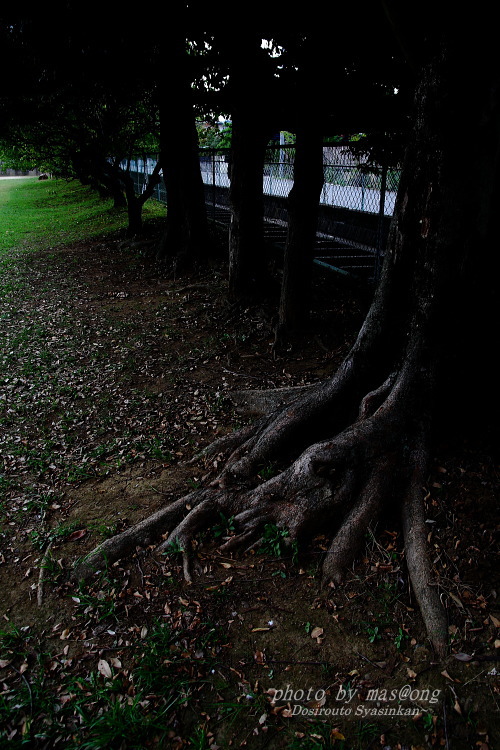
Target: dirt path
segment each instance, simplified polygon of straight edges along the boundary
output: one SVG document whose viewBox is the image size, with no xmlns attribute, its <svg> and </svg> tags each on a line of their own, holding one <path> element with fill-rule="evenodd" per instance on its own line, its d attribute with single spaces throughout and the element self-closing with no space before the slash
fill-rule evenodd
<svg viewBox="0 0 500 750">
<path fill-rule="evenodd" d="M 345 588 L 321 590 L 317 570 L 328 539 L 321 536 L 297 559 L 285 550 L 281 532 L 270 527 L 262 553 L 233 559 L 217 553 L 217 539 L 231 533 L 231 519 L 223 519 L 199 543 L 200 574 L 190 588 L 182 582 L 177 556 L 156 560 L 147 549 L 97 575 L 87 586 L 67 582 L 72 564 L 106 536 L 142 518 L 202 480 L 206 467 L 186 463 L 199 449 L 240 423 L 227 396 L 233 388 L 274 387 L 312 382 L 334 371 L 362 319 L 362 297 L 338 282 L 318 274 L 315 330 L 302 350 L 274 360 L 271 352 L 274 308 L 239 310 L 226 305 L 224 269 L 216 264 L 196 276 L 172 280 L 147 257 L 130 251 L 116 239 L 33 254 L 18 253 L 2 278 L 0 400 L 1 501 L 0 602 L 1 629 L 0 678 L 0 738 L 14 748 L 30 738 L 30 747 L 273 747 L 282 748 L 469 747 L 492 748 L 499 720 L 497 661 L 500 618 L 494 491 L 498 477 L 487 446 L 442 446 L 427 487 L 429 539 L 444 601 L 448 607 L 451 653 L 445 663 L 434 662 L 409 591 L 399 530 L 388 517 L 372 535 Z"/>
</svg>

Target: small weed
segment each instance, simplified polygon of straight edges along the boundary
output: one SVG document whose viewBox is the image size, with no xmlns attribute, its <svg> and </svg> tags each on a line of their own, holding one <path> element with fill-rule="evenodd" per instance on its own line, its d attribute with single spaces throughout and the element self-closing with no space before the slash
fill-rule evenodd
<svg viewBox="0 0 500 750">
<path fill-rule="evenodd" d="M 404 643 L 408 636 L 407 635 L 402 629 L 401 627 L 400 627 L 394 639 L 394 643 L 397 649 L 399 650 L 404 647 Z"/>
<path fill-rule="evenodd" d="M 181 545 L 177 539 L 175 539 L 167 545 L 163 553 L 164 555 L 168 556 L 172 556 L 177 554 L 181 554 L 184 552 L 184 548 Z"/>
<path fill-rule="evenodd" d="M 271 462 L 260 470 L 257 474 L 264 480 L 269 479 L 276 475 L 277 471 L 277 465 L 275 462 Z"/>
<path fill-rule="evenodd" d="M 423 726 L 426 731 L 429 731 L 433 729 L 435 720 L 433 714 L 429 712 L 429 713 L 424 714 L 422 718 Z"/>
<path fill-rule="evenodd" d="M 212 528 L 214 538 L 229 536 L 234 533 L 235 529 L 234 522 L 234 515 L 228 518 L 221 512 L 219 511 L 220 523 L 214 524 Z"/>
<path fill-rule="evenodd" d="M 366 624 L 366 632 L 367 632 L 370 643 L 374 643 L 375 642 L 381 638 L 379 626 L 374 626 Z"/>
<path fill-rule="evenodd" d="M 57 541 L 62 540 L 70 535 L 81 525 L 77 522 L 73 522 L 69 524 L 60 524 L 56 527 L 52 529 L 40 530 L 35 530 L 30 533 L 30 538 L 33 546 L 40 550 L 44 550 L 48 545 Z"/>
<path fill-rule="evenodd" d="M 45 576 L 46 580 L 52 583 L 56 583 L 60 580 L 63 573 L 63 569 L 59 563 L 52 556 L 50 550 L 47 555 L 47 552 L 44 557 L 43 562 L 40 567 L 46 571 Z"/>
<path fill-rule="evenodd" d="M 281 557 L 290 549 L 289 532 L 287 529 L 281 529 L 273 524 L 265 524 L 261 545 L 258 551 L 259 553 L 268 554 L 277 557 Z"/>
<path fill-rule="evenodd" d="M 190 737 L 190 746 L 195 750 L 206 750 L 210 747 L 209 740 L 205 727 L 197 727 L 195 730 L 194 735 Z"/>
<path fill-rule="evenodd" d="M 93 583 L 92 587 L 81 580 L 79 584 L 77 596 L 72 597 L 73 601 L 80 607 L 84 608 L 83 612 L 99 622 L 107 619 L 111 617 L 116 617 L 117 605 L 115 582 L 105 573 L 100 576 L 99 581 Z"/>
<path fill-rule="evenodd" d="M 104 521 L 100 522 L 96 522 L 88 525 L 89 529 L 95 532 L 105 539 L 109 538 L 113 536 L 117 533 L 117 523 L 108 523 Z"/>
</svg>

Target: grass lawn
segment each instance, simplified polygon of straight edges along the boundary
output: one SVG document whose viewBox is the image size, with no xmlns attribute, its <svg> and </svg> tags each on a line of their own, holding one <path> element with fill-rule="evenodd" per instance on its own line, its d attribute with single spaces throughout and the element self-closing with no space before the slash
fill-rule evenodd
<svg viewBox="0 0 500 750">
<path fill-rule="evenodd" d="M 95 192 L 75 181 L 57 180 L 40 181 L 36 178 L 29 178 L 0 179 L 0 252 L 6 249 L 22 246 L 43 248 L 54 247 L 80 240 L 96 238 L 104 233 L 108 234 L 126 227 L 127 219 L 124 209 L 114 209 L 112 201 L 101 199 Z M 145 207 L 145 217 L 164 216 L 166 208 L 151 200 Z"/>
</svg>

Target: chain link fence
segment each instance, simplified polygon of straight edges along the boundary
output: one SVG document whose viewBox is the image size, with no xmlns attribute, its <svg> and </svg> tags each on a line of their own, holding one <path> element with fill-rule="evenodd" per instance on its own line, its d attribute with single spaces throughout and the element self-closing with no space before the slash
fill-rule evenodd
<svg viewBox="0 0 500 750">
<path fill-rule="evenodd" d="M 357 155 L 346 146 L 336 146 L 324 145 L 323 152 L 324 183 L 320 199 L 322 205 L 346 208 L 351 210 L 391 216 L 394 208 L 400 173 L 400 167 L 374 163 L 364 154 Z M 291 190 L 293 183 L 295 148 L 291 146 L 273 146 L 267 148 L 264 165 L 263 184 L 264 195 L 286 198 Z M 204 184 L 208 187 L 216 188 L 212 193 L 213 199 L 221 198 L 221 193 L 217 188 L 229 189 L 230 183 L 230 150 L 207 149 L 200 154 L 200 164 Z"/>
<path fill-rule="evenodd" d="M 326 144 L 323 149 L 324 182 L 319 203 L 317 245 L 319 262 L 334 268 L 350 268 L 376 278 L 385 246 L 391 217 L 394 210 L 401 169 L 399 165 L 379 157 L 379 163 L 351 145 Z M 273 241 L 283 243 L 288 219 L 287 198 L 293 185 L 295 150 L 294 145 L 272 145 L 266 149 L 263 178 L 265 235 Z M 230 149 L 200 149 L 200 169 L 204 185 L 208 217 L 223 224 L 229 224 L 231 155 Z M 144 155 L 131 161 L 129 168 L 137 194 L 142 193 L 157 162 L 156 156 Z M 162 180 L 155 188 L 154 196 L 159 202 L 167 203 L 165 187 Z"/>
<path fill-rule="evenodd" d="M 324 182 L 319 204 L 377 214 L 392 215 L 400 176 L 400 167 L 373 163 L 364 154 L 356 155 L 349 147 L 325 145 L 323 149 Z M 264 165 L 263 182 L 263 195 L 287 198 L 293 184 L 295 150 L 294 146 L 273 146 L 267 148 Z M 202 149 L 200 153 L 200 165 L 203 182 L 207 188 L 214 188 L 212 193 L 207 189 L 207 202 L 228 206 L 228 197 L 223 194 L 230 186 L 230 149 Z M 146 155 L 130 161 L 130 171 L 138 194 L 142 193 L 149 177 L 156 164 L 156 156 Z M 163 183 L 158 183 L 155 192 L 156 199 L 166 203 L 166 193 Z"/>
</svg>

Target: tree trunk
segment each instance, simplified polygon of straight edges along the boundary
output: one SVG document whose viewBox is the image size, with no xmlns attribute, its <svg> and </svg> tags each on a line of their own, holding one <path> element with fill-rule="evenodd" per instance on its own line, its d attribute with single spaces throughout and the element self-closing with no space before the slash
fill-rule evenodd
<svg viewBox="0 0 500 750">
<path fill-rule="evenodd" d="M 120 170 L 121 181 L 124 186 L 125 195 L 127 203 L 128 225 L 127 232 L 127 237 L 134 237 L 140 235 L 143 229 L 142 211 L 145 203 L 152 195 L 156 186 L 160 180 L 160 162 L 158 161 L 143 190 L 140 195 L 136 195 L 134 182 L 130 174 L 129 169 L 125 170 Z"/>
<path fill-rule="evenodd" d="M 278 343 L 288 332 L 296 330 L 307 321 L 309 315 L 313 256 L 317 225 L 318 207 L 323 181 L 323 159 L 322 136 L 313 119 L 310 126 L 302 127 L 297 131 L 294 170 L 294 183 L 288 198 L 288 230 L 285 251 L 278 326 L 276 339 Z"/>
<path fill-rule="evenodd" d="M 185 576 L 189 579 L 193 537 L 222 513 L 233 518 L 236 534 L 225 543 L 224 550 L 255 546 L 268 522 L 289 530 L 289 541 L 298 541 L 317 530 L 331 529 L 332 542 L 323 562 L 324 579 L 338 585 L 362 543 L 369 525 L 375 522 L 389 498 L 399 502 L 409 576 L 433 647 L 441 657 L 446 652 L 447 624 L 427 550 L 422 487 L 426 481 L 429 444 L 445 397 L 462 416 L 464 403 L 476 401 L 477 381 L 485 382 L 484 351 L 478 367 L 476 338 L 484 344 L 486 318 L 495 304 L 495 276 L 484 269 L 496 239 L 496 211 L 500 170 L 500 97 L 498 68 L 488 54 L 475 60 L 473 76 L 457 36 L 453 44 L 437 44 L 424 68 L 416 92 L 415 126 L 405 161 L 380 284 L 353 348 L 333 377 L 299 394 L 255 423 L 215 443 L 204 455 L 208 463 L 222 452 L 229 453 L 223 469 L 209 486 L 180 499 L 145 521 L 102 544 L 77 571 L 83 575 L 106 559 L 111 562 L 173 529 L 157 550 L 176 542 L 183 551 Z M 259 467 L 271 461 L 280 461 L 281 472 L 264 482 L 258 478 Z M 473 359 L 469 371 L 456 366 L 464 357 Z M 469 149 L 466 169 L 461 155 Z M 462 348 L 457 358 L 457 341 Z"/>
<path fill-rule="evenodd" d="M 230 202 L 231 212 L 229 236 L 229 298 L 233 301 L 245 300 L 258 298 L 266 289 L 268 271 L 264 245 L 263 221 L 264 213 L 263 184 L 263 170 L 266 146 L 271 135 L 268 122 L 269 113 L 265 111 L 265 88 L 267 84 L 260 62 L 260 40 L 256 34 L 247 31 L 235 38 L 238 47 L 234 49 L 230 83 L 233 94 L 232 131 L 230 181 Z"/>
<path fill-rule="evenodd" d="M 266 273 L 266 263 L 264 247 L 263 216 L 264 212 L 263 191 L 263 167 L 267 140 L 266 136 L 259 132 L 253 120 L 249 118 L 249 113 L 234 113 L 233 118 L 232 136 L 230 204 L 231 212 L 229 235 L 229 298 L 233 301 L 256 298 Z"/>
<path fill-rule="evenodd" d="M 195 123 L 187 57 L 184 47 L 185 38 L 181 28 L 169 28 L 163 47 L 164 70 L 160 84 L 160 156 L 167 195 L 167 228 L 159 250 L 160 257 L 171 257 L 176 259 L 177 264 L 188 265 L 208 256 L 209 240 L 203 182 L 200 168 L 197 133 Z"/>
</svg>

